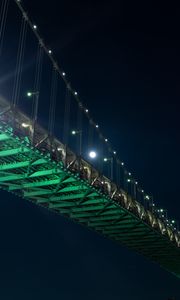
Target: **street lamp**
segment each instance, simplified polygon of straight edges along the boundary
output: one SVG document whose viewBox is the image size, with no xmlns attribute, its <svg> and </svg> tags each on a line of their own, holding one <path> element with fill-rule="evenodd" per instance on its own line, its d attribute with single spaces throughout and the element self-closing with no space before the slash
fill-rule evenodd
<svg viewBox="0 0 180 300">
<path fill-rule="evenodd" d="M 134 182 L 132 178 L 130 177 L 128 177 L 127 179 L 126 177 L 126 182 L 127 182 L 126 186 L 128 193 L 130 193 L 131 196 L 135 197 L 136 192 L 134 188 Z M 127 176 L 131 176 L 131 173 L 126 173 L 129 175 Z"/>
<path fill-rule="evenodd" d="M 28 91 L 27 93 L 27 97 L 30 98 L 34 96 L 35 96 L 35 100 L 34 115 L 34 120 L 32 121 L 36 122 L 37 118 L 38 109 L 39 95 L 39 91 Z"/>
<path fill-rule="evenodd" d="M 110 166 L 111 168 L 110 173 L 110 177 L 112 181 L 113 179 L 113 157 L 109 157 L 109 158 L 106 157 L 102 160 L 105 162 L 110 162 Z"/>
<path fill-rule="evenodd" d="M 71 133 L 73 136 L 77 136 L 75 135 L 79 136 L 79 154 L 81 157 L 82 153 L 82 130 L 72 130 Z"/>
<path fill-rule="evenodd" d="M 39 91 L 28 91 L 27 94 L 28 97 L 32 97 L 34 95 L 39 95 Z"/>
<path fill-rule="evenodd" d="M 32 93 L 31 92 L 27 92 L 27 96 L 30 97 L 32 96 Z"/>
<path fill-rule="evenodd" d="M 32 126 L 29 124 L 24 122 L 20 125 L 24 128 L 30 128 Z"/>
<path fill-rule="evenodd" d="M 32 143 L 34 139 L 35 124 L 37 120 L 38 107 L 39 99 L 39 91 L 28 91 L 27 94 L 26 94 L 28 98 L 36 97 L 35 98 L 35 102 L 33 116 L 32 133 Z"/>
</svg>

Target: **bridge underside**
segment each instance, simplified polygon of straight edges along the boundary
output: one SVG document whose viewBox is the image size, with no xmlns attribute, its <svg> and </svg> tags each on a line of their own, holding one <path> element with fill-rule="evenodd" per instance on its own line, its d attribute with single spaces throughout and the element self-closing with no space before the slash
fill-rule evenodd
<svg viewBox="0 0 180 300">
<path fill-rule="evenodd" d="M 19 196 L 59 213 L 93 229 L 107 237 L 132 249 L 149 258 L 177 276 L 180 276 L 180 249 L 165 236 L 161 234 L 131 212 L 93 186 L 86 180 L 84 180 L 77 174 L 64 167 L 62 161 L 59 162 L 53 161 L 49 154 L 44 154 L 37 149 L 32 147 L 27 136 L 19 137 L 14 134 L 11 127 L 2 125 L 0 128 L 0 187 Z"/>
</svg>

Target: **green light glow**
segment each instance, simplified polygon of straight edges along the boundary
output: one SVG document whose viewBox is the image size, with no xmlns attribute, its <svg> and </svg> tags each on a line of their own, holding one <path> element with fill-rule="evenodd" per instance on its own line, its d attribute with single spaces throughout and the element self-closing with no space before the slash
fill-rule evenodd
<svg viewBox="0 0 180 300">
<path fill-rule="evenodd" d="M 28 137 L 21 139 L 11 135 L 12 129 L 4 130 L 0 129 L 0 187 L 7 190 L 36 203 L 47 207 L 53 211 L 53 210 L 71 218 L 82 224 L 87 226 L 112 239 L 122 243 L 148 257 L 176 275 L 180 275 L 179 249 L 174 243 L 169 240 L 165 234 L 163 235 L 157 230 L 152 228 L 147 224 L 120 204 L 114 202 L 111 198 L 88 185 L 87 182 L 74 175 L 70 171 L 63 168 L 63 162 L 56 163 L 50 160 L 48 155 L 44 156 L 36 149 L 31 148 Z M 74 129 L 71 134 L 77 134 Z M 110 159 L 104 158 L 104 162 Z M 29 97 L 33 95 L 30 91 Z M 172 259 L 165 259 L 166 256 Z M 145 195 L 146 199 L 150 196 Z M 170 222 L 174 224 L 175 220 Z M 128 178 L 127 181 L 132 181 Z"/>
</svg>

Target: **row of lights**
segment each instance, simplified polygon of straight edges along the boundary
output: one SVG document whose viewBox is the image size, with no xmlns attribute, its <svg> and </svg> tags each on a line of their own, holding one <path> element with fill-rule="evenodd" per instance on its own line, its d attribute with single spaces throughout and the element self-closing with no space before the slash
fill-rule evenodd
<svg viewBox="0 0 180 300">
<path fill-rule="evenodd" d="M 97 157 L 97 153 L 94 151 L 90 151 L 89 153 L 89 157 L 93 159 L 95 159 Z M 27 94 L 28 98 L 37 93 L 32 92 L 28 92 Z M 27 128 L 29 127 L 29 125 L 25 123 L 22 123 L 22 127 Z M 79 133 L 80 133 L 80 131 L 76 131 L 74 130 L 73 129 L 72 134 L 75 135 Z M 112 160 L 112 158 L 104 158 L 104 162 L 106 162 L 110 160 Z M 33 29 L 36 30 L 37 30 L 37 25 L 35 24 L 33 24 Z M 49 48 L 48 52 L 51 56 L 52 53 L 52 50 L 50 49 Z M 145 199 L 150 200 L 150 198 L 147 194 L 145 197 Z M 129 178 L 128 177 L 127 182 L 131 182 L 133 180 Z M 62 75 L 63 77 L 67 75 L 66 74 L 65 72 L 62 72 Z M 78 95 L 77 91 L 74 91 L 74 95 L 76 96 Z M 98 124 L 97 124 L 95 126 L 98 130 L 99 126 Z M 107 144 L 108 140 L 107 138 L 106 138 L 104 140 Z M 85 109 L 85 112 L 88 113 L 88 109 Z M 116 155 L 116 151 L 113 151 L 113 154 Z M 121 162 L 121 165 L 124 166 L 124 162 Z M 174 222 L 176 221 L 172 220 L 172 224 L 176 223 Z M 136 186 L 138 183 L 136 180 L 135 182 Z M 161 210 L 160 208 L 160 212 L 163 212 L 162 208 Z M 142 193 L 144 193 L 144 190 L 141 190 Z M 131 176 L 131 173 L 129 173 L 129 176 Z M 20 0 L 16 0 L 19 2 L 20 2 Z M 154 204 L 153 205 L 154 207 Z"/>
<path fill-rule="evenodd" d="M 94 151 L 90 151 L 89 153 L 89 157 L 93 159 L 95 159 L 97 157 L 97 153 Z M 36 94 L 37 93 L 31 92 L 29 92 L 28 91 L 27 96 L 30 97 Z M 110 161 L 113 159 L 111 158 L 106 158 L 106 156 L 103 160 L 104 160 L 104 162 Z M 26 128 L 30 126 L 29 125 L 25 123 L 22 123 L 22 127 Z M 72 133 L 74 135 L 75 135 L 81 132 L 73 130 Z M 36 30 L 37 30 L 37 25 L 35 24 L 33 24 L 33 29 Z M 64 71 L 61 73 L 64 78 L 66 75 L 66 73 Z M 48 52 L 51 56 L 52 53 L 52 50 L 50 49 L 49 48 Z M 151 198 L 147 195 L 144 197 L 148 200 Z M 131 182 L 132 180 L 133 179 L 128 178 L 127 181 L 127 182 Z M 77 91 L 74 91 L 74 95 L 76 96 L 78 95 Z M 106 139 L 105 137 L 104 140 L 107 144 L 108 140 L 107 137 Z M 138 182 L 133 180 L 134 183 L 137 185 L 138 185 Z M 98 130 L 99 126 L 98 124 L 97 124 L 95 126 Z M 89 112 L 87 108 L 85 110 L 86 114 L 87 113 Z M 124 166 L 124 162 L 120 162 L 121 165 Z M 113 151 L 113 154 L 116 155 L 116 151 Z M 144 190 L 141 190 L 142 193 L 144 193 Z M 127 174 L 130 176 L 131 176 L 131 173 Z M 20 0 L 16 0 L 19 2 L 20 2 Z"/>
<path fill-rule="evenodd" d="M 167 219 L 165 220 L 168 226 L 173 227 L 174 230 L 176 230 L 176 228 L 174 226 L 176 222 L 174 221 L 176 220 L 171 220 L 171 221 Z M 97 153 L 94 151 L 90 151 L 89 153 L 89 157 L 93 159 L 97 157 Z M 112 157 L 108 158 L 106 156 L 103 160 L 104 162 L 111 161 L 112 161 L 113 158 Z M 70 132 L 74 135 L 77 133 L 81 132 L 79 131 L 72 130 L 74 131 Z M 159 209 L 156 211 L 162 213 L 166 211 L 163 209 Z M 147 195 L 145 195 L 145 199 L 150 200 L 150 197 Z M 127 181 L 127 182 L 131 182 L 132 180 L 128 178 Z M 137 186 L 138 182 L 136 180 L 135 182 L 133 181 Z M 155 205 L 153 202 L 152 204 L 153 208 Z M 128 175 L 131 176 L 131 174 L 129 171 Z M 142 193 L 144 193 L 144 190 L 141 190 Z M 104 184 L 103 180 L 101 183 Z M 161 216 L 164 217 L 164 215 Z M 116 154 L 115 152 L 114 154 Z"/>
<path fill-rule="evenodd" d="M 97 153 L 94 151 L 90 151 L 89 153 L 89 157 L 93 159 L 95 159 L 97 157 Z M 167 218 L 167 225 L 169 226 L 173 226 L 175 224 L 175 220 L 173 220 L 170 222 Z M 37 93 L 32 92 L 28 92 L 27 95 L 29 97 L 33 96 L 34 95 L 38 93 L 36 92 Z M 22 127 L 26 128 L 31 127 L 29 124 L 23 123 L 22 122 Z M 104 158 L 104 162 L 110 161 L 113 159 L 111 158 Z M 36 30 L 37 30 L 37 25 L 35 24 L 33 24 L 33 29 Z M 52 50 L 50 49 L 48 50 L 47 50 L 49 55 L 53 54 L 52 53 Z M 64 77 L 66 76 L 66 73 L 64 71 L 60 74 Z M 150 198 L 147 194 L 145 197 L 145 199 L 150 200 Z M 133 179 L 128 178 L 127 181 L 127 182 L 131 182 L 132 180 Z M 77 91 L 74 91 L 74 95 L 76 96 L 78 95 Z M 76 131 L 72 131 L 72 135 L 73 134 L 79 133 Z M 104 140 L 107 144 L 108 140 L 107 137 L 106 139 L 105 137 Z M 134 183 L 137 185 L 138 183 L 139 182 L 133 180 Z M 98 130 L 99 126 L 98 124 L 97 124 L 95 126 Z M 86 107 L 85 112 L 88 113 L 88 109 Z M 120 162 L 121 165 L 124 166 L 124 162 Z M 116 151 L 113 151 L 113 154 L 116 155 Z M 160 209 L 160 212 L 163 213 L 163 209 Z M 21 0 L 17 0 L 17 2 L 21 3 Z M 141 190 L 142 193 L 144 193 L 144 190 Z M 154 203 L 151 205 L 155 206 Z M 131 176 L 130 172 L 129 175 L 130 176 Z M 163 214 L 162 216 L 164 216 Z M 175 227 L 174 229 L 176 229 Z"/>
<path fill-rule="evenodd" d="M 95 159 L 97 156 L 97 152 L 93 150 L 89 152 L 89 156 L 91 159 Z M 82 134 L 82 131 L 80 130 L 73 130 L 72 129 L 71 134 L 74 135 Z M 34 95 L 38 94 L 38 92 L 32 92 L 28 91 L 27 94 L 28 97 L 32 97 Z M 106 157 L 102 160 L 105 162 L 110 161 L 112 162 L 113 157 L 108 158 Z M 133 181 L 137 186 L 138 184 L 138 182 L 133 180 L 129 178 L 128 177 L 127 182 L 129 182 L 129 183 Z M 25 123 L 22 123 L 22 127 L 26 128 L 30 127 L 30 125 Z M 145 199 L 149 200 L 151 198 L 147 195 L 146 194 Z M 116 151 L 113 151 L 113 154 L 116 155 Z M 124 166 L 124 162 L 121 162 L 121 165 Z M 128 175 L 131 176 L 131 174 L 129 171 Z M 142 193 L 144 193 L 144 190 L 141 190 Z M 100 126 L 96 125 L 97 128 Z M 87 110 L 86 110 L 87 112 L 89 111 Z M 104 140 L 107 141 L 107 139 Z"/>
<path fill-rule="evenodd" d="M 97 155 L 96 151 L 93 150 L 89 152 L 89 156 L 91 159 L 95 159 L 97 156 Z M 82 131 L 80 130 L 73 130 L 72 129 L 71 134 L 74 135 L 82 134 Z M 28 91 L 27 94 L 28 97 L 33 97 L 31 96 L 35 95 L 39 94 L 39 92 L 36 92 Z M 137 186 L 138 184 L 138 182 L 133 180 L 133 179 L 128 178 L 127 181 L 128 183 L 132 182 L 136 184 Z M 112 164 L 112 159 L 113 159 L 112 157 L 108 158 L 106 156 L 103 160 L 105 161 L 103 162 L 111 161 Z M 25 123 L 22 123 L 22 127 L 26 128 L 30 127 L 30 125 Z M 145 197 L 145 199 L 150 200 L 150 198 L 147 194 Z M 116 155 L 116 151 L 113 151 L 113 154 Z M 125 163 L 121 162 L 121 165 L 124 166 L 124 164 Z M 131 174 L 129 171 L 128 175 L 131 176 Z M 141 192 L 144 193 L 144 191 L 142 188 Z M 97 128 L 100 126 L 96 125 Z M 87 112 L 89 111 L 87 110 L 86 110 Z M 104 140 L 107 141 L 107 139 Z"/>
<path fill-rule="evenodd" d="M 37 25 L 34 24 L 33 27 L 34 30 L 37 30 Z M 67 73 L 63 72 L 61 73 L 64 78 L 66 75 L 66 74 Z M 74 91 L 74 95 L 77 96 L 78 95 L 77 91 Z M 49 49 L 48 52 L 50 54 L 52 54 L 52 50 Z M 99 126 L 97 123 L 95 126 L 98 130 Z M 108 140 L 106 137 L 104 140 L 107 144 Z M 85 109 L 85 112 L 87 113 L 90 111 L 87 109 Z M 116 154 L 116 151 L 112 152 L 115 154 Z"/>
<path fill-rule="evenodd" d="M 93 150 L 88 153 L 90 154 L 88 154 L 91 159 L 95 159 L 97 156 L 97 152 Z M 105 157 L 104 156 L 103 161 L 106 162 L 111 161 L 109 162 L 113 163 L 113 157 L 108 157 L 110 158 Z M 72 135 L 81 134 L 82 134 L 82 131 L 72 130 Z M 136 184 L 134 185 L 138 185 L 138 182 L 133 180 L 133 179 L 128 178 L 127 181 L 128 183 L 132 182 Z M 148 200 L 150 200 L 150 197 L 147 195 L 145 195 L 145 199 Z M 143 189 L 139 190 L 143 193 L 144 193 L 144 190 Z M 113 154 L 116 155 L 116 151 L 113 151 Z M 132 175 L 129 171 L 128 174 L 130 176 Z M 121 163 L 122 167 L 124 164 L 122 161 Z M 153 206 L 155 205 L 153 204 L 152 204 Z"/>
<path fill-rule="evenodd" d="M 174 226 L 176 222 L 173 218 L 173 220 L 169 220 L 167 217 L 167 210 L 160 208 L 162 209 L 158 209 L 156 210 L 159 214 L 162 219 L 163 217 L 163 219 L 166 223 L 168 226 L 174 227 L 174 230 L 176 230 L 176 228 Z"/>
<path fill-rule="evenodd" d="M 34 25 L 31 25 L 34 31 L 35 29 L 35 32 L 38 28 L 36 24 L 32 24 Z M 51 49 L 47 50 L 46 48 L 46 51 L 49 52 L 47 53 L 51 55 L 52 54 L 52 50 Z M 63 72 L 61 72 L 61 74 L 64 78 L 66 75 L 66 74 L 63 70 Z M 76 96 L 78 95 L 77 91 L 74 91 L 74 95 Z M 31 98 L 32 94 L 30 91 L 28 94 L 29 98 L 30 96 Z M 98 130 L 99 126 L 98 123 L 97 125 L 96 123 L 95 126 Z M 107 144 L 108 140 L 107 137 L 106 139 L 105 137 L 104 140 Z M 86 114 L 87 113 L 89 112 L 87 108 L 85 110 Z M 113 151 L 113 154 L 116 154 L 116 151 Z M 21 2 L 21 0 L 17 0 L 17 2 Z M 124 165 L 123 161 L 121 164 Z"/>
<path fill-rule="evenodd" d="M 167 224 L 167 225 L 172 227 L 173 226 L 176 231 L 176 228 L 174 226 L 175 222 L 176 224 L 175 220 L 171 220 L 171 221 L 167 219 L 165 220 Z M 96 152 L 92 150 L 92 151 L 89 152 L 89 157 L 93 159 L 95 159 L 97 156 L 97 152 Z M 157 209 L 156 211 L 161 214 L 161 216 L 164 220 L 165 216 L 164 213 L 167 211 L 163 209 Z M 21 123 L 22 127 L 26 128 L 30 127 L 30 125 L 26 123 Z M 103 159 L 104 162 L 112 161 L 112 157 L 108 158 L 106 157 L 104 158 Z M 74 135 L 75 135 L 81 132 L 82 131 L 78 131 L 72 130 L 71 134 Z M 145 197 L 145 199 L 150 200 L 150 198 L 147 194 Z M 127 181 L 127 182 L 131 182 L 132 180 L 128 178 Z M 133 182 L 137 185 L 138 184 L 137 181 Z M 56 149 L 59 151 L 62 149 L 60 148 Z M 31 95 L 30 95 L 30 91 L 29 94 L 30 97 L 33 94 L 31 92 Z M 131 176 L 131 173 L 128 173 L 129 176 Z M 141 190 L 142 193 L 144 193 L 144 190 Z M 154 206 L 154 202 L 152 205 Z"/>
</svg>

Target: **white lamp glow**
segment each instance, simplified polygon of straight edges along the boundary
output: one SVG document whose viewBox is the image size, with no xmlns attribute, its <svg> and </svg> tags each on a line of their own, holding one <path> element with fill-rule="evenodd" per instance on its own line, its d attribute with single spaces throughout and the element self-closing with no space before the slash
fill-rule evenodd
<svg viewBox="0 0 180 300">
<path fill-rule="evenodd" d="M 89 153 L 89 157 L 93 159 L 96 158 L 97 154 L 95 151 L 90 151 Z"/>
</svg>

